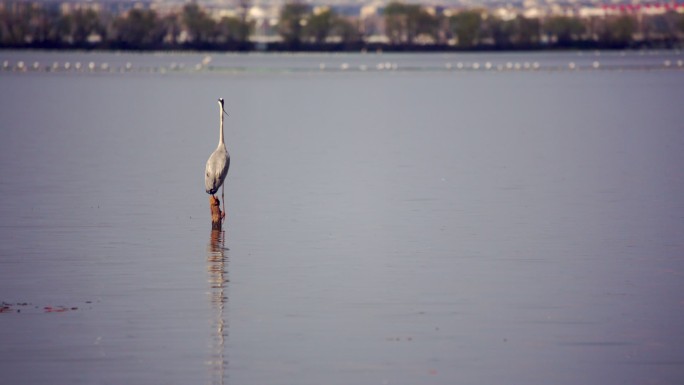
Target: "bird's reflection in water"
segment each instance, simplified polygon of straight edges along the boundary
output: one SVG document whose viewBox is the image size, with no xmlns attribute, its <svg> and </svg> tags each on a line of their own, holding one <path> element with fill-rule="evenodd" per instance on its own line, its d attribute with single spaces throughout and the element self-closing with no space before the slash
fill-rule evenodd
<svg viewBox="0 0 684 385">
<path fill-rule="evenodd" d="M 212 349 L 209 367 L 212 384 L 224 384 L 226 375 L 227 359 L 225 355 L 226 342 L 228 335 L 228 326 L 225 316 L 225 309 L 227 305 L 228 297 L 227 293 L 228 275 L 227 267 L 228 263 L 227 249 L 225 245 L 225 232 L 219 229 L 211 229 L 210 241 L 207 250 L 207 258 L 208 280 L 210 287 L 209 293 L 213 315 L 211 320 L 212 328 Z"/>
</svg>

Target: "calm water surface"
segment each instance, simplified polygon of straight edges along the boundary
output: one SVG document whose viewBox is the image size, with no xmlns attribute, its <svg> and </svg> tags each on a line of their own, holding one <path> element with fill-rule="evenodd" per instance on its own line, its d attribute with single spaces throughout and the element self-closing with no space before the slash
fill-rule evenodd
<svg viewBox="0 0 684 385">
<path fill-rule="evenodd" d="M 2 51 L 0 61 L 9 63 L 0 73 L 0 366 L 3 383 L 250 384 L 681 384 L 684 377 L 684 133 L 681 106 L 684 99 L 684 71 L 677 68 L 680 52 L 443 55 L 227 55 L 213 56 L 181 54 L 148 55 L 18 52 Z M 211 231 L 207 194 L 203 190 L 203 168 L 218 139 L 218 96 L 227 99 L 226 139 L 232 160 L 226 187 L 228 218 L 224 231 Z M 17 63 L 39 63 L 36 69 L 17 69 Z"/>
</svg>

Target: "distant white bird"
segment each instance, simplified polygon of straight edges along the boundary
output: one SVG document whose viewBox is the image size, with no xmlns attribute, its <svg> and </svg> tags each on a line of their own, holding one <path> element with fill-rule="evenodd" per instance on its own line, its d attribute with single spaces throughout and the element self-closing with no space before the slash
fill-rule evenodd
<svg viewBox="0 0 684 385">
<path fill-rule="evenodd" d="M 205 174 L 205 182 L 206 192 L 209 194 L 214 195 L 223 184 L 229 168 L 230 158 L 224 142 L 223 125 L 224 127 L 224 114 L 227 114 L 224 109 L 224 102 L 223 98 L 219 98 L 218 101 L 220 109 L 220 124 L 219 141 L 217 149 L 213 152 L 206 163 Z M 222 187 L 222 199 L 224 198 L 224 190 Z M 225 201 L 223 204 L 225 214 Z"/>
</svg>

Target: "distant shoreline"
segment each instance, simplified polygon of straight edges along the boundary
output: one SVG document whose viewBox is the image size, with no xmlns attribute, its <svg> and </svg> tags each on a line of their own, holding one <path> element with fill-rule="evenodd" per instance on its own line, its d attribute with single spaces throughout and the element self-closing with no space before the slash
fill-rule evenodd
<svg viewBox="0 0 684 385">
<path fill-rule="evenodd" d="M 147 52 L 182 51 L 193 52 L 222 52 L 245 53 L 251 52 L 298 53 L 353 53 L 357 52 L 416 53 L 499 52 L 537 52 L 579 50 L 630 50 L 653 49 L 684 49 L 681 44 L 669 42 L 644 42 L 637 44 L 607 44 L 599 42 L 578 41 L 570 44 L 556 44 L 516 45 L 500 46 L 483 44 L 466 48 L 457 46 L 445 45 L 437 45 L 366 43 L 330 43 L 324 44 L 302 43 L 294 46 L 283 43 L 247 44 L 177 44 L 173 45 L 167 44 L 144 46 L 132 46 L 124 44 L 72 44 L 44 43 L 13 45 L 0 45 L 0 50 L 39 50 L 62 51 L 114 51 Z"/>
<path fill-rule="evenodd" d="M 252 0 L 241 0 L 238 8 L 206 7 L 194 2 L 181 3 L 162 12 L 149 7 L 104 8 L 96 2 L 77 2 L 72 6 L 47 6 L 29 1 L 9 0 L 0 10 L 0 49 L 84 50 L 156 52 L 161 51 L 250 52 L 491 52 L 515 52 L 569 50 L 680 49 L 684 46 L 684 4 L 661 6 L 630 7 L 589 6 L 570 10 L 538 8 L 459 8 L 451 9 L 392 1 L 381 7 L 372 6 L 363 12 L 348 14 L 330 7 L 319 7 L 299 1 L 291 1 L 269 11 L 252 7 Z"/>
</svg>

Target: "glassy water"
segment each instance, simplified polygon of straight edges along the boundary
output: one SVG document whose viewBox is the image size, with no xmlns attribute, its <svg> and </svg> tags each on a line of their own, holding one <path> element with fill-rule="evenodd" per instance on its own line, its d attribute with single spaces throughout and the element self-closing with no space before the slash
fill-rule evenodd
<svg viewBox="0 0 684 385">
<path fill-rule="evenodd" d="M 684 379 L 684 173 L 684 132 L 680 108 L 684 95 L 684 72 L 677 67 L 682 53 L 591 53 L 440 55 L 225 55 L 175 54 L 152 55 L 18 52 L 3 51 L 0 60 L 8 63 L 0 78 L 0 370 L 10 383 L 407 384 L 608 384 L 675 384 Z M 228 216 L 224 231 L 212 231 L 203 178 L 204 164 L 218 141 L 218 96 L 227 99 L 226 141 L 232 160 L 225 191 Z"/>
</svg>

